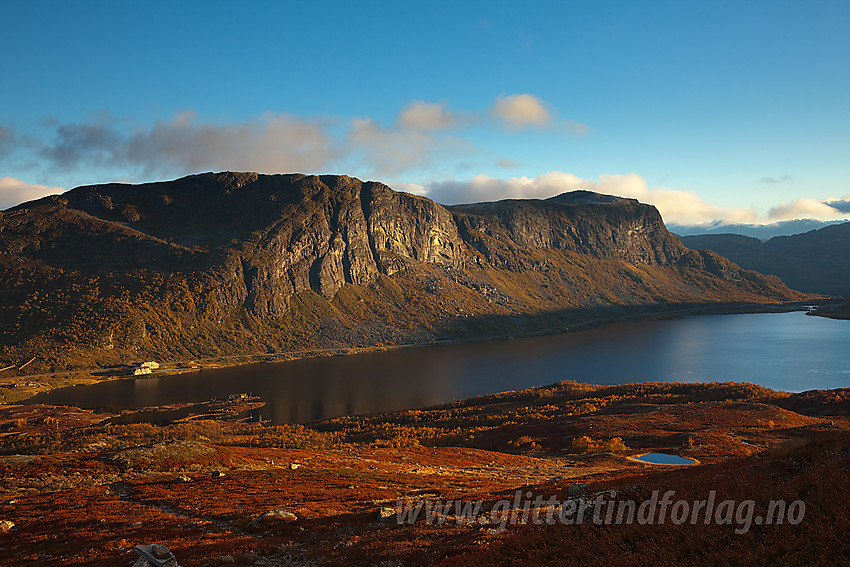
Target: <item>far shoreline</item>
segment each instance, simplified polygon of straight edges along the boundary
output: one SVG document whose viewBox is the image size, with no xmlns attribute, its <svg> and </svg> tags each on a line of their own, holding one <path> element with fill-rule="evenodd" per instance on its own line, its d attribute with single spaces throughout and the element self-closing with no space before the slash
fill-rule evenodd
<svg viewBox="0 0 850 567">
<path fill-rule="evenodd" d="M 24 404 L 33 397 L 61 388 L 90 385 L 106 381 L 127 380 L 144 380 L 154 377 L 176 376 L 181 374 L 256 364 L 273 364 L 305 359 L 352 355 L 401 349 L 456 345 L 565 334 L 590 330 L 616 323 L 667 320 L 703 315 L 724 315 L 770 313 L 784 313 L 802 311 L 818 315 L 811 307 L 835 303 L 834 298 L 819 299 L 782 303 L 732 303 L 677 305 L 675 309 L 648 310 L 587 320 L 565 325 L 538 330 L 488 336 L 448 338 L 419 343 L 328 348 L 316 348 L 282 352 L 242 354 L 174 361 L 160 361 L 160 370 L 147 375 L 138 376 L 118 374 L 114 368 L 104 368 L 62 371 L 44 374 L 22 375 L 4 379 L 0 376 L 0 385 L 6 393 L 0 393 L 0 405 L 11 404 Z M 612 306 L 631 308 L 635 306 Z M 147 359 L 156 359 L 148 355 Z"/>
</svg>

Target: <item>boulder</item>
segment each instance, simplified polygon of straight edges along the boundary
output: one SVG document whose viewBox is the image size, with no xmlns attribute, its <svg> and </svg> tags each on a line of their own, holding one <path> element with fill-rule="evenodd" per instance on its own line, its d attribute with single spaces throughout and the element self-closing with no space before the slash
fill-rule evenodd
<svg viewBox="0 0 850 567">
<path fill-rule="evenodd" d="M 134 549 L 140 556 L 133 567 L 178 567 L 177 561 L 175 557 L 166 546 L 159 544 L 155 544 L 147 545 L 145 544 L 135 545 Z"/>
<path fill-rule="evenodd" d="M 255 522 L 256 524 L 282 522 L 289 522 L 297 520 L 297 516 L 293 513 L 285 509 L 276 509 L 270 510 L 258 516 Z"/>
</svg>

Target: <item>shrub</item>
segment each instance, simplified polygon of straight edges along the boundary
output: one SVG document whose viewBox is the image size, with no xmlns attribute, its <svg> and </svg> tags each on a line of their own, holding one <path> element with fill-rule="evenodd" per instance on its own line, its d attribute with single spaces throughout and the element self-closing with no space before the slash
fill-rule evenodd
<svg viewBox="0 0 850 567">
<path fill-rule="evenodd" d="M 591 438 L 587 436 L 582 436 L 573 439 L 572 446 L 573 450 L 577 452 L 585 452 L 592 449 L 593 443 Z"/>
<path fill-rule="evenodd" d="M 623 440 L 619 437 L 614 437 L 609 440 L 602 443 L 601 448 L 603 451 L 616 452 L 620 452 L 628 450 L 627 446 L 624 444 Z"/>
<path fill-rule="evenodd" d="M 572 449 L 577 452 L 599 451 L 616 452 L 620 452 L 628 450 L 628 448 L 620 437 L 615 437 L 605 441 L 595 441 L 591 438 L 587 436 L 582 436 L 573 439 L 572 444 Z"/>
</svg>

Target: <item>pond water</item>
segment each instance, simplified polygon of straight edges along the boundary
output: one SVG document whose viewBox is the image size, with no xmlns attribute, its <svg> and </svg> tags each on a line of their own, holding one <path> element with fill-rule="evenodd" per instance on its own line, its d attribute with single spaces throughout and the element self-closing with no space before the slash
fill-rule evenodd
<svg viewBox="0 0 850 567">
<path fill-rule="evenodd" d="M 634 460 L 652 464 L 673 465 L 690 465 L 697 464 L 697 460 L 663 453 L 648 453 L 640 456 L 633 457 Z"/>
<path fill-rule="evenodd" d="M 618 323 L 582 332 L 526 338 L 402 349 L 371 353 L 249 365 L 170 376 L 105 382 L 89 386 L 59 389 L 36 397 L 34 403 L 62 404 L 113 410 L 222 398 L 234 393 L 259 395 L 266 403 L 261 416 L 275 423 L 300 422 L 341 415 L 415 408 L 496 392 L 551 384 L 566 379 L 602 384 L 616 384 L 649 381 L 749 381 L 779 390 L 799 391 L 850 386 L 850 321 L 808 316 L 801 312 L 782 313 L 696 316 L 670 320 Z"/>
</svg>

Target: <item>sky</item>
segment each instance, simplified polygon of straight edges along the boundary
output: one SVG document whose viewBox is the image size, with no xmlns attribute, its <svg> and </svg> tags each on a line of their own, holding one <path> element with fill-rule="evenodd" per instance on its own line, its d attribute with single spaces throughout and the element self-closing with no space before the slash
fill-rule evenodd
<svg viewBox="0 0 850 567">
<path fill-rule="evenodd" d="M 513 198 L 544 198 L 578 188 L 635 198 L 657 206 L 668 224 L 765 223 L 802 218 L 833 220 L 850 217 L 850 1 L 505 2 L 151 2 L 0 0 L 0 209 L 82 185 L 119 181 L 134 183 L 171 179 L 208 170 L 347 174 L 432 198 L 445 204 Z"/>
</svg>

